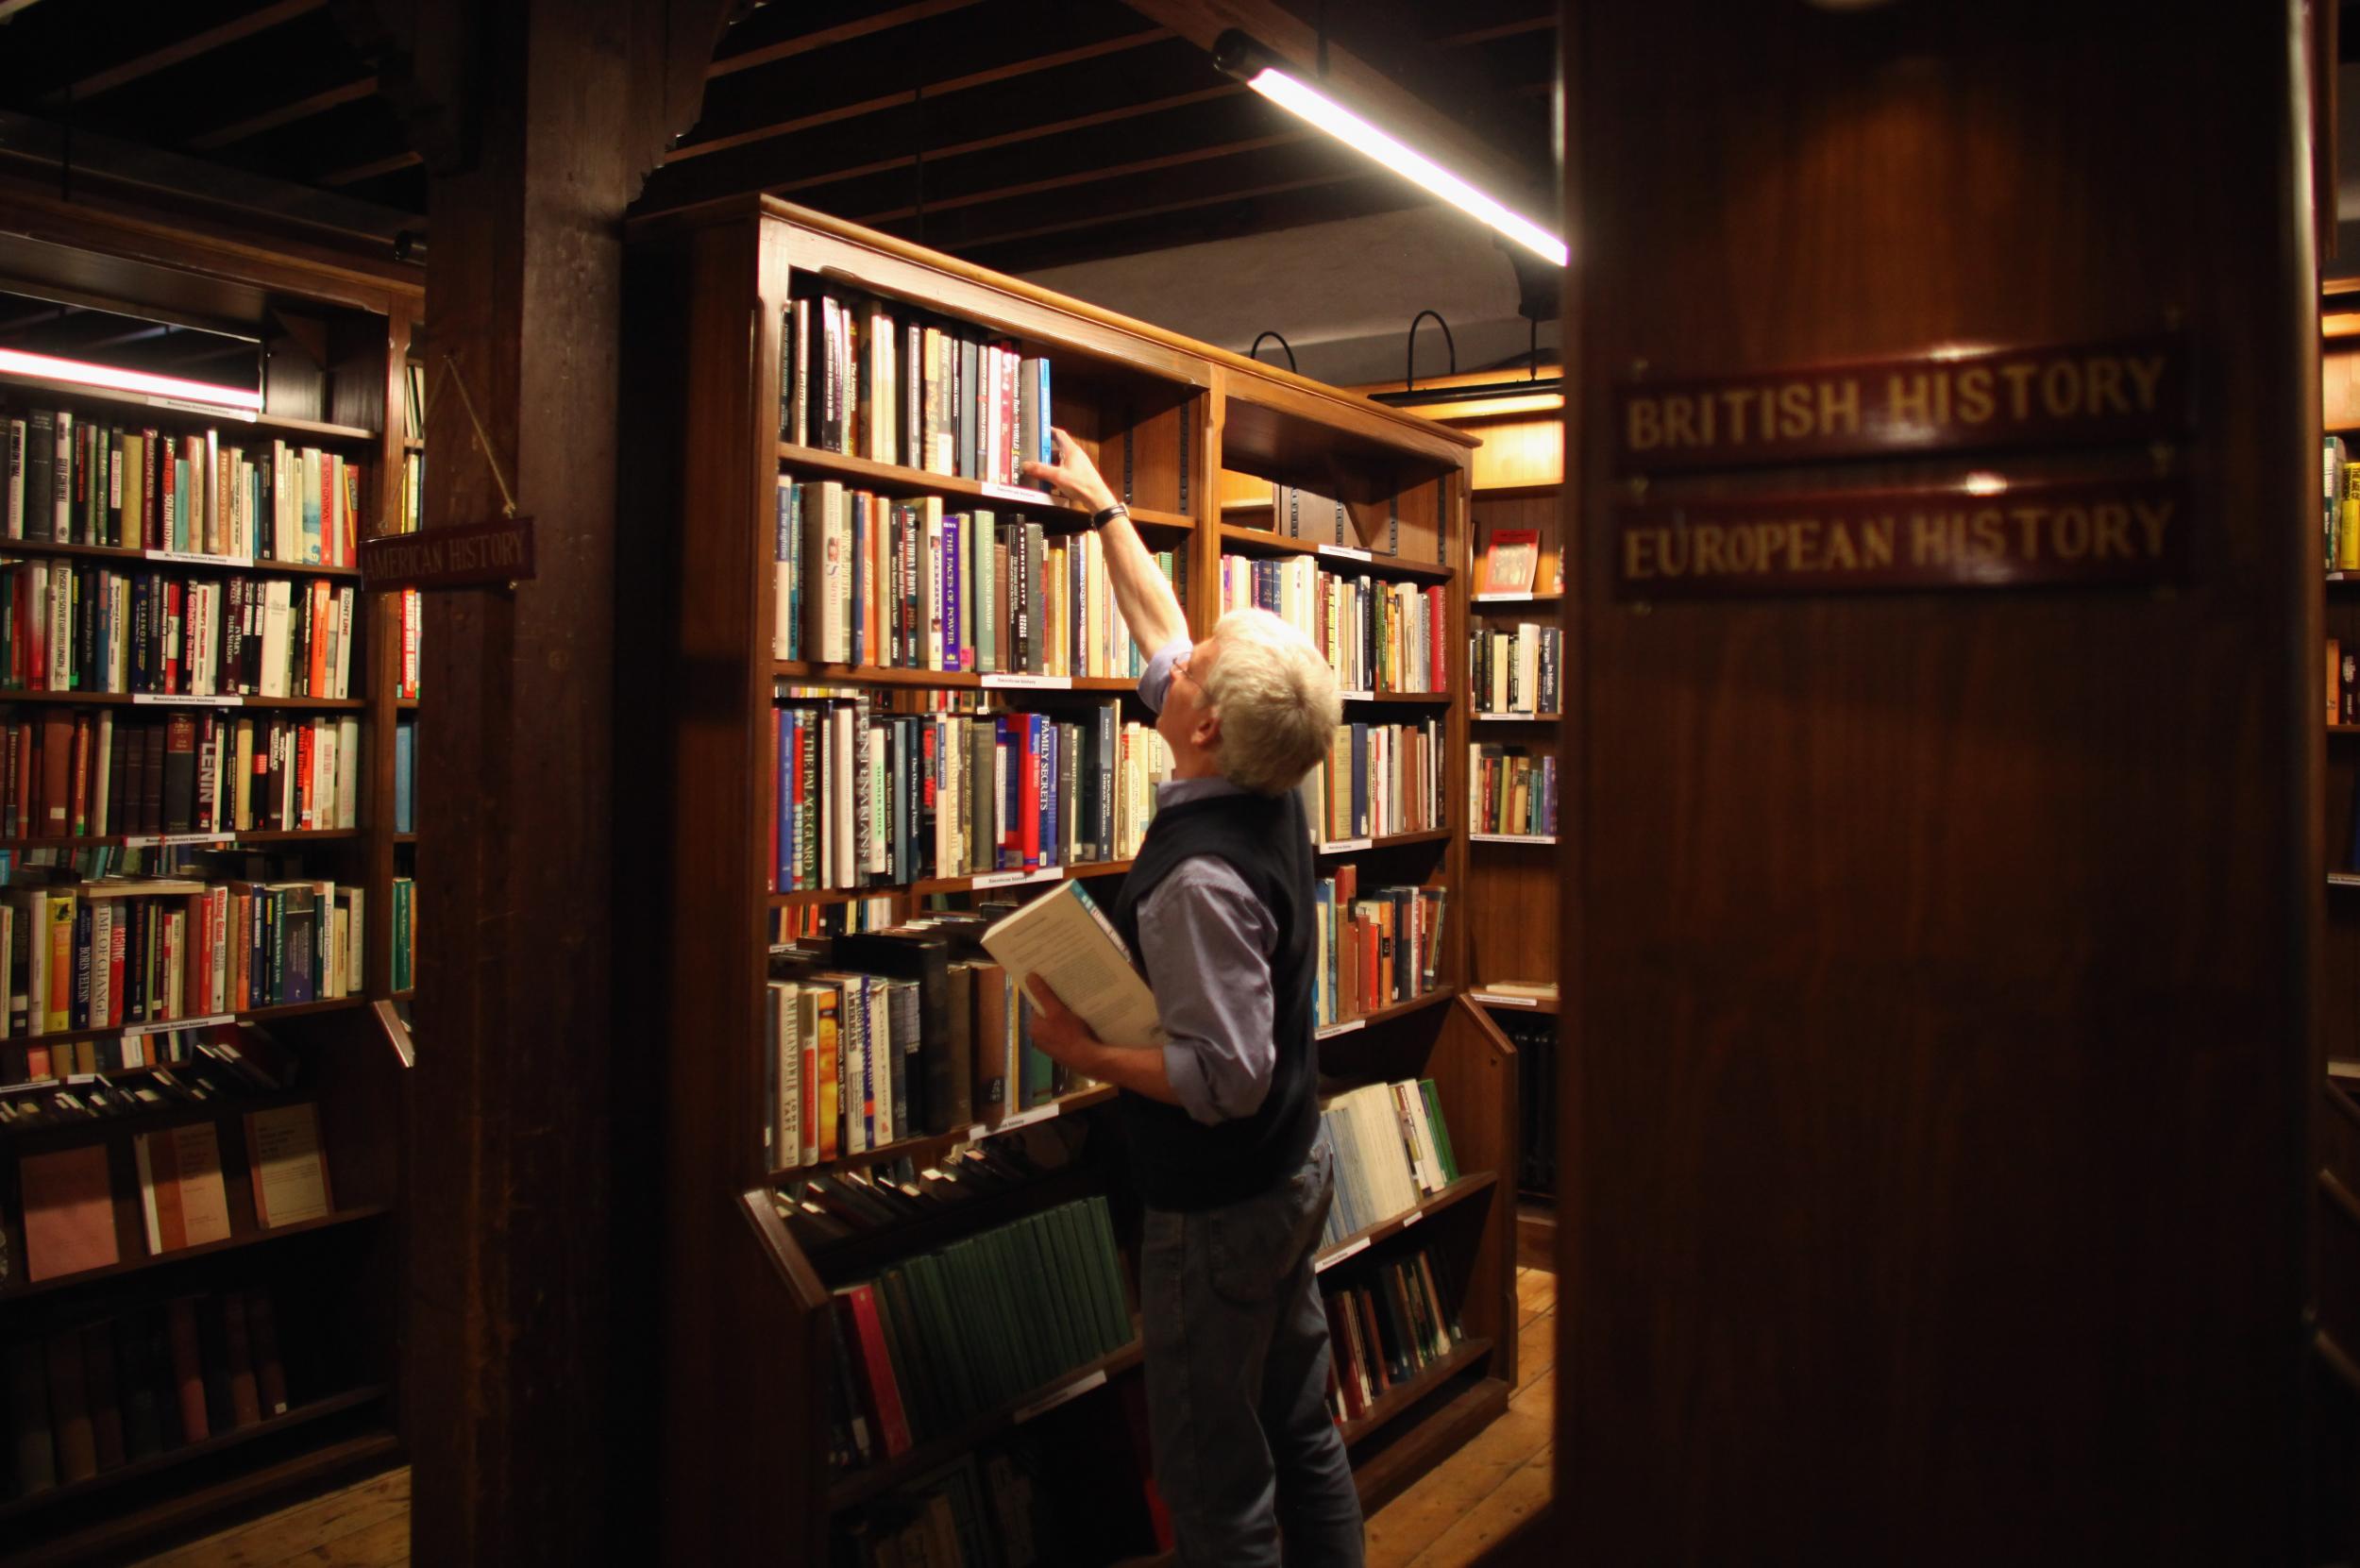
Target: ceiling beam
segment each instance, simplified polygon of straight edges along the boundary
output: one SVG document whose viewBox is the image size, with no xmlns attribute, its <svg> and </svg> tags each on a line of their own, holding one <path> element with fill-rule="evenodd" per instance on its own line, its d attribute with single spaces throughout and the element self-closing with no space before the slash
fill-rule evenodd
<svg viewBox="0 0 2360 1568">
<path fill-rule="evenodd" d="M 1302 129 L 1220 144 L 1195 147 L 1123 164 L 1088 168 L 1059 176 L 927 202 L 922 209 L 914 206 L 863 215 L 851 220 L 872 228 L 916 216 L 920 211 L 932 214 L 1113 179 L 1127 178 L 1213 160 L 1306 143 L 1318 134 L 1315 130 Z"/>
<path fill-rule="evenodd" d="M 399 153 L 315 177 L 310 183 L 325 187 L 338 187 L 356 183 L 423 163 L 423 158 L 414 151 L 405 150 Z"/>
<path fill-rule="evenodd" d="M 1116 212 L 1099 212 L 1022 228 L 982 235 L 961 244 L 961 252 L 977 251 L 1028 240 L 1147 219 L 1229 202 L 1239 202 L 1374 179 L 1382 172 L 1372 168 L 1329 173 L 1126 209 Z"/>
<path fill-rule="evenodd" d="M 185 144 L 193 150 L 214 150 L 344 105 L 370 97 L 378 92 L 378 77 L 370 75 L 189 139 Z"/>
<path fill-rule="evenodd" d="M 1533 177 L 1438 110 L 1395 84 L 1390 76 L 1330 39 L 1326 50 L 1326 75 L 1317 84 L 1405 140 L 1515 207 L 1544 215 L 1554 213 L 1557 202 L 1534 182 Z M 1134 11 L 1210 51 L 1222 32 L 1238 28 L 1311 78 L 1321 55 L 1319 31 L 1273 0 L 1124 0 Z"/>
<path fill-rule="evenodd" d="M 90 98 L 200 57 L 228 44 L 324 8 L 328 0 L 278 0 L 274 3 L 168 45 L 136 57 L 75 82 L 68 91 L 76 101 Z"/>
<path fill-rule="evenodd" d="M 740 53 L 715 59 L 706 70 L 708 80 L 876 33 L 972 7 L 984 0 L 920 0 L 834 26 L 818 29 Z"/>
</svg>

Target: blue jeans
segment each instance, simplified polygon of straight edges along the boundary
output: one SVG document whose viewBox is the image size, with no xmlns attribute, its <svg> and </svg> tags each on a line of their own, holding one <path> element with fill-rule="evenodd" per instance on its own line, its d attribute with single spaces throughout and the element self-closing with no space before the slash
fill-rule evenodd
<svg viewBox="0 0 2360 1568">
<path fill-rule="evenodd" d="M 1333 1191 L 1333 1156 L 1323 1131 L 1301 1170 L 1262 1194 L 1224 1207 L 1194 1212 L 1145 1211 L 1141 1264 L 1145 1385 L 1158 1486 L 1172 1519 L 1180 1564 L 1192 1568 L 1290 1568 L 1330 1565 L 1357 1568 L 1363 1557 L 1363 1519 L 1347 1456 L 1324 1398 L 1330 1364 L 1329 1333 L 1312 1264 Z"/>
</svg>

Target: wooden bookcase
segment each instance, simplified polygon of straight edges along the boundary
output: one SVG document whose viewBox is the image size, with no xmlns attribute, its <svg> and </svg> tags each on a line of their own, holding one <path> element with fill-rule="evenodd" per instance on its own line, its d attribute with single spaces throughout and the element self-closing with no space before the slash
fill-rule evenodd
<svg viewBox="0 0 2360 1568">
<path fill-rule="evenodd" d="M 406 1076 L 371 1003 L 388 993 L 383 937 L 392 851 L 389 794 L 393 678 L 371 601 L 357 597 L 351 700 L 248 700 L 246 708 L 358 711 L 362 721 L 360 827 L 351 831 L 236 835 L 237 847 L 302 858 L 304 873 L 365 889 L 362 994 L 238 1015 L 267 1026 L 300 1066 L 295 1088 L 209 1107 L 174 1104 L 121 1116 L 0 1133 L 0 1209 L 15 1265 L 0 1294 L 0 1344 L 51 1340 L 78 1328 L 123 1337 L 127 1323 L 180 1295 L 267 1286 L 273 1296 L 289 1409 L 35 1492 L 0 1492 L 0 1564 L 58 1563 L 128 1552 L 207 1516 L 334 1475 L 392 1461 L 398 1455 Z M 11 231 L 0 240 L 0 290 L 171 323 L 233 322 L 269 346 L 262 413 L 254 418 L 63 381 L 0 373 L 0 408 L 62 408 L 114 424 L 312 445 L 366 464 L 361 529 L 369 532 L 396 502 L 398 475 L 397 379 L 409 325 L 422 306 L 422 278 L 372 259 L 270 254 L 201 226 L 183 231 L 153 213 L 60 202 L 47 193 L 0 184 Z M 27 1154 L 92 1144 L 107 1147 L 120 1263 L 33 1283 L 25 1277 L 18 1160 Z M 130 1136 L 210 1119 L 217 1125 L 233 1232 L 226 1241 L 148 1256 Z M 258 1104 L 316 1101 L 334 1210 L 324 1219 L 269 1229 L 257 1222 L 239 1113 Z M 258 575 L 360 582 L 356 568 L 214 566 L 184 560 L 142 563 L 182 579 L 249 569 Z M 142 562 L 141 552 L 0 539 L 0 558 L 56 556 Z M 114 838 L 8 840 L 8 851 L 123 844 Z M 0 705 L 93 701 L 87 696 L 7 692 Z M 136 1085 L 143 1069 L 114 1078 Z"/>
<path fill-rule="evenodd" d="M 839 478 L 888 495 L 943 497 L 952 511 L 986 493 L 970 481 L 780 444 L 781 309 L 808 279 L 1012 339 L 1053 362 L 1054 412 L 1128 497 L 1149 546 L 1181 553 L 1192 629 L 1205 632 L 1224 553 L 1288 554 L 1311 548 L 1224 518 L 1218 499 L 1225 471 L 1337 488 L 1363 519 L 1399 515 L 1419 557 L 1329 558 L 1329 568 L 1446 584 L 1451 674 L 1464 655 L 1467 436 L 825 216 L 767 199 L 725 202 L 640 221 L 629 232 L 625 508 L 642 520 L 620 575 L 637 584 L 624 700 L 645 704 L 650 767 L 625 807 L 669 844 L 632 918 L 655 963 L 666 1090 L 666 1235 L 649 1266 L 662 1272 L 665 1540 L 681 1560 L 826 1560 L 832 1526 L 853 1508 L 1054 1404 L 1062 1455 L 1132 1478 L 1099 1489 L 1081 1560 L 1121 1559 L 1151 1547 L 1121 1399 L 1095 1391 L 1137 1377 L 1137 1343 L 889 1463 L 832 1475 L 827 1457 L 830 1291 L 891 1259 L 1084 1191 L 1105 1194 L 1130 1273 L 1137 1223 L 1109 1090 L 1084 1090 L 1054 1110 L 1085 1143 L 1083 1158 L 1045 1183 L 875 1234 L 805 1247 L 778 1216 L 759 1133 L 768 921 L 774 904 L 853 894 L 769 895 L 764 874 L 771 798 L 767 716 L 776 682 L 978 688 L 979 677 L 774 661 L 769 552 L 778 476 Z M 1452 690 L 1353 704 L 1374 719 L 1443 715 L 1450 826 L 1350 851 L 1377 881 L 1451 887 L 1434 992 L 1323 1032 L 1322 1069 L 1338 1084 L 1415 1074 L 1436 1079 L 1463 1178 L 1415 1212 L 1336 1248 L 1336 1256 L 1391 1256 L 1399 1237 L 1431 1249 L 1458 1305 L 1465 1346 L 1345 1430 L 1364 1497 L 1381 1501 L 1505 1407 L 1514 1355 L 1512 1189 L 1517 1063 L 1504 1037 L 1465 997 L 1464 708 Z M 973 894 L 974 878 L 862 890 L 901 902 Z M 1072 509 L 997 498 L 996 505 L 1069 531 L 1087 522 Z M 925 1166 L 969 1133 L 897 1144 Z M 1070 868 L 1109 898 L 1126 864 Z M 1088 701 L 1131 690 L 1130 681 L 1075 681 Z M 1049 708 L 1065 693 L 1008 691 L 1009 707 Z"/>
<path fill-rule="evenodd" d="M 1465 372 L 1421 380 L 1412 389 L 1398 381 L 1356 389 L 1481 439 L 1471 465 L 1472 519 L 1460 565 L 1468 582 L 1469 620 L 1477 628 L 1525 622 L 1546 626 L 1561 624 L 1563 568 L 1563 400 L 1555 370 L 1542 366 L 1539 387 L 1526 396 L 1511 387 L 1522 372 Z M 1567 880 L 1555 839 L 1520 839 L 1471 835 L 1466 876 L 1472 1000 L 1500 1019 L 1547 1019 L 1552 1058 L 1561 1048 L 1558 999 L 1519 996 L 1487 988 L 1500 982 L 1556 983 L 1558 977 L 1560 892 Z M 1532 530 L 1540 538 L 1533 590 L 1518 596 L 1494 593 L 1484 576 L 1485 544 L 1493 529 Z M 1560 715 L 1506 717 L 1479 713 L 1469 700 L 1469 731 L 1475 742 L 1554 751 L 1559 745 Z M 1526 1183 L 1519 1194 L 1518 1251 L 1525 1265 L 1555 1270 L 1555 1191 Z M 1555 1082 L 1556 1061 L 1526 1061 L 1526 1089 L 1545 1092 Z M 1554 1117 L 1554 1096 L 1524 1106 L 1527 1116 Z M 1560 826 L 1569 789 L 1559 764 Z M 1569 670 L 1559 667 L 1559 693 L 1574 690 Z"/>
</svg>

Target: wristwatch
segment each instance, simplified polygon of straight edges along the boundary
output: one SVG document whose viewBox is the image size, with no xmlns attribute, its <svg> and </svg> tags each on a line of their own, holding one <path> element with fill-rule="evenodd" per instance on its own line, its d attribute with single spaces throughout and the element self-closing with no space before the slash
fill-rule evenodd
<svg viewBox="0 0 2360 1568">
<path fill-rule="evenodd" d="M 1128 510 L 1125 504 L 1118 501 L 1094 513 L 1091 518 L 1091 527 L 1095 529 L 1103 527 L 1118 514 L 1128 517 Z"/>
</svg>

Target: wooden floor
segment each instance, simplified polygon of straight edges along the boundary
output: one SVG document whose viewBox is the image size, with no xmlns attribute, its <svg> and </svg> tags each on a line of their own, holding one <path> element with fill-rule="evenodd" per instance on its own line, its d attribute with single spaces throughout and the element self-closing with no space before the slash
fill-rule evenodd
<svg viewBox="0 0 2360 1568">
<path fill-rule="evenodd" d="M 1555 1350 L 1555 1276 L 1534 1269 L 1518 1271 L 1520 1385 L 1506 1414 L 1369 1520 L 1367 1568 L 1462 1568 L 1507 1545 L 1547 1509 L 1552 1490 L 1551 1443 Z M 410 1564 L 410 1470 L 405 1466 L 242 1525 L 141 1563 L 143 1568 L 405 1568 Z"/>
</svg>

